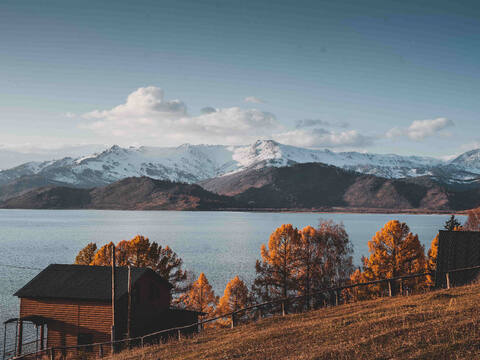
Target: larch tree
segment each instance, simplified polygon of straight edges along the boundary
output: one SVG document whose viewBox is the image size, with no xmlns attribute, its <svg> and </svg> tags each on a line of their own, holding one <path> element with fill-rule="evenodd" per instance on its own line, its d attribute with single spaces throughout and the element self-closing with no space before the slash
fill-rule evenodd
<svg viewBox="0 0 480 360">
<path fill-rule="evenodd" d="M 436 270 L 438 253 L 439 235 L 440 234 L 437 234 L 432 241 L 431 244 L 430 248 L 427 253 L 426 266 L 426 271 L 429 272 L 433 272 Z M 435 284 L 435 280 L 434 276 L 430 275 L 427 275 L 426 280 L 426 285 L 429 287 L 433 287 Z"/>
<path fill-rule="evenodd" d="M 170 282 L 173 286 L 172 291 L 174 295 L 184 292 L 188 286 L 187 282 L 188 272 L 183 269 L 183 261 L 169 246 L 163 247 L 155 242 L 152 242 L 146 237 L 138 235 L 130 240 L 122 240 L 115 246 L 116 264 L 120 266 L 148 267 Z M 81 250 L 77 256 L 76 261 L 82 261 L 82 264 L 97 265 L 111 265 L 112 252 L 111 248 L 114 242 L 110 242 L 96 251 L 96 243 L 91 243 Z"/>
<path fill-rule="evenodd" d="M 346 290 L 345 293 L 348 297 L 354 301 L 365 300 L 371 298 L 373 294 L 368 286 L 356 286 L 358 287 L 353 287 Z M 351 274 L 350 279 L 351 284 L 358 284 L 368 282 L 367 278 L 360 268 L 358 268 Z"/>
<path fill-rule="evenodd" d="M 257 290 L 257 295 L 264 296 L 263 300 L 285 298 L 296 291 L 297 285 L 295 279 L 296 254 L 295 250 L 297 245 L 300 240 L 300 232 L 290 224 L 284 224 L 271 233 L 267 247 L 264 243 L 261 248 L 261 253 L 262 261 L 257 262 L 256 270 L 257 274 L 254 285 L 254 289 Z M 262 291 L 267 289 L 267 293 Z"/>
<path fill-rule="evenodd" d="M 402 223 L 396 220 L 391 220 L 380 231 L 376 233 L 372 239 L 368 244 L 370 254 L 370 258 L 363 258 L 365 278 L 369 281 L 390 278 L 417 273 L 423 272 L 425 268 L 425 259 L 424 248 L 420 243 L 417 235 L 413 235 L 406 223 Z M 419 288 L 422 284 L 421 279 L 416 278 L 405 281 L 403 283 L 412 289 Z M 387 287 L 384 283 L 374 287 L 381 292 Z"/>
<path fill-rule="evenodd" d="M 75 261 L 75 264 L 80 265 L 89 265 L 93 262 L 95 255 L 97 251 L 97 245 L 92 242 L 88 244 L 77 254 Z"/>
<path fill-rule="evenodd" d="M 353 269 L 352 258 L 353 249 L 346 231 L 342 224 L 337 224 L 332 221 L 321 220 L 317 229 L 310 226 L 305 227 L 300 233 L 300 238 L 295 247 L 296 258 L 295 277 L 297 281 L 299 294 L 304 295 L 307 307 L 310 307 L 311 292 L 320 289 L 335 285 L 339 285 L 343 282 L 348 279 Z"/>
<path fill-rule="evenodd" d="M 311 298 L 312 280 L 315 275 L 313 274 L 322 268 L 321 257 L 321 251 L 316 230 L 312 226 L 308 226 L 301 230 L 298 245 L 296 247 L 296 258 L 297 264 L 296 269 L 296 277 L 298 280 L 298 286 L 300 295 L 305 295 L 305 303 L 308 309 L 310 308 Z"/>
<path fill-rule="evenodd" d="M 226 286 L 223 296 L 219 300 L 216 312 L 218 317 L 219 316 L 247 307 L 250 303 L 250 296 L 248 288 L 245 284 L 244 281 L 239 278 L 239 276 L 235 276 Z M 231 325 L 231 319 L 230 316 L 227 320 L 223 319 L 219 320 L 219 323 L 223 326 L 227 326 Z M 247 314 L 239 314 L 236 319 L 240 319 L 241 316 L 245 316 Z"/>
<path fill-rule="evenodd" d="M 476 208 L 476 209 L 469 210 L 467 211 L 468 217 L 463 227 L 463 230 L 470 231 L 480 231 L 480 208 Z"/>
<path fill-rule="evenodd" d="M 206 317 L 207 316 L 214 314 L 218 299 L 215 295 L 213 289 L 209 283 L 207 278 L 203 272 L 202 272 L 197 280 L 193 282 L 189 289 L 186 293 L 181 295 L 179 299 L 181 304 L 187 309 L 207 313 Z"/>
<path fill-rule="evenodd" d="M 108 266 L 111 265 L 112 259 L 112 246 L 114 246 L 114 242 L 110 242 L 110 243 L 104 245 L 96 252 L 92 262 L 91 261 L 90 265 L 104 266 Z"/>
</svg>

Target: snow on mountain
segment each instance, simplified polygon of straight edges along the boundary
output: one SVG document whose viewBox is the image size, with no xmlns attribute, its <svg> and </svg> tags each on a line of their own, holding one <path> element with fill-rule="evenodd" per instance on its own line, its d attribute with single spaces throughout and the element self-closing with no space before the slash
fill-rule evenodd
<svg viewBox="0 0 480 360">
<path fill-rule="evenodd" d="M 67 158 L 44 162 L 30 162 L 11 169 L 0 172 L 0 185 L 4 184 L 21 177 L 35 175 L 54 182 L 68 184 L 79 187 L 90 187 L 108 184 L 127 177 L 147 176 L 152 178 L 191 183 L 247 169 L 268 166 L 288 166 L 296 163 L 319 162 L 363 173 L 389 178 L 417 177 L 427 175 L 448 174 L 453 170 L 457 172 L 457 178 L 475 177 L 480 174 L 480 151 L 467 153 L 448 163 L 432 158 L 412 156 L 386 155 L 349 152 L 338 153 L 327 150 L 315 150 L 285 145 L 269 140 L 260 140 L 248 146 L 196 145 L 185 144 L 177 147 L 133 147 L 125 148 L 114 146 L 101 152 L 77 158 Z M 439 171 L 447 166 L 447 170 Z"/>
<path fill-rule="evenodd" d="M 285 145 L 269 140 L 259 141 L 248 147 L 241 147 L 236 149 L 233 158 L 244 168 L 264 162 L 269 166 L 287 166 L 294 163 L 319 162 L 363 173 L 375 175 L 390 178 L 399 178 L 416 176 L 431 175 L 431 169 L 442 164 L 441 160 L 432 158 L 412 156 L 402 156 L 390 154 L 385 155 L 349 152 L 338 153 L 327 150 L 315 150 Z"/>
<path fill-rule="evenodd" d="M 478 174 L 480 173 L 480 149 L 476 149 L 467 152 L 450 161 L 451 165 L 464 169 L 466 171 Z"/>
</svg>

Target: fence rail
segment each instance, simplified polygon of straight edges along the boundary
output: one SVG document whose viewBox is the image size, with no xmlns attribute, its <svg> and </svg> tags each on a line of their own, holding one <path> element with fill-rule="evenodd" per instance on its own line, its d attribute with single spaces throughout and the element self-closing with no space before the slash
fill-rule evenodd
<svg viewBox="0 0 480 360">
<path fill-rule="evenodd" d="M 109 353 L 114 352 L 123 348 L 141 347 L 156 340 L 161 341 L 167 334 L 169 338 L 177 338 L 179 341 L 183 335 L 181 331 L 191 329 L 202 329 L 204 325 L 221 319 L 230 318 L 232 328 L 237 325 L 236 316 L 243 313 L 245 314 L 251 310 L 260 310 L 260 314 L 259 318 L 263 317 L 261 311 L 265 307 L 269 307 L 280 306 L 281 314 L 285 315 L 287 311 L 287 304 L 292 304 L 296 301 L 306 299 L 306 295 L 299 295 L 301 296 L 288 297 L 251 305 L 222 315 L 200 321 L 187 325 L 162 330 L 141 336 L 113 341 L 71 346 L 50 348 L 25 354 L 11 358 L 16 360 L 25 359 L 68 359 L 67 353 L 75 351 L 76 356 L 73 358 L 80 358 L 85 359 L 102 357 Z M 379 284 L 388 284 L 388 296 L 394 296 L 392 283 L 409 279 L 427 276 L 436 276 L 443 275 L 436 272 L 426 272 L 360 283 L 356 283 L 329 287 L 311 292 L 308 296 L 313 297 L 324 294 L 333 294 L 334 299 L 330 299 L 330 305 L 334 306 L 340 304 L 340 294 L 345 290 Z M 443 273 L 446 279 L 446 288 L 450 289 L 452 285 L 450 281 L 450 274 L 463 271 L 480 270 L 480 266 L 455 269 Z M 99 349 L 96 352 L 91 349 Z M 82 357 L 77 355 L 82 353 Z M 255 320 L 255 317 L 249 320 Z"/>
</svg>

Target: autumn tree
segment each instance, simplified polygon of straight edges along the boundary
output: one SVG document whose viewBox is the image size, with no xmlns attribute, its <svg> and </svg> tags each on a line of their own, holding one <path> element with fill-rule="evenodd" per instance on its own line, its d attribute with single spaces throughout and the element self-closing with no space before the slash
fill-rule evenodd
<svg viewBox="0 0 480 360">
<path fill-rule="evenodd" d="M 250 303 L 250 296 L 249 291 L 243 280 L 240 279 L 239 276 L 235 276 L 226 286 L 223 296 L 219 300 L 217 310 L 216 309 L 217 316 L 230 313 L 237 310 L 247 307 Z M 230 317 L 227 319 L 220 319 L 218 322 L 223 326 L 230 326 L 232 321 Z M 246 314 L 238 314 L 236 319 L 240 319 L 241 317 L 245 317 Z"/>
<path fill-rule="evenodd" d="M 469 210 L 467 211 L 468 217 L 463 227 L 464 230 L 469 231 L 480 231 L 480 208 L 476 208 L 476 209 Z"/>
<path fill-rule="evenodd" d="M 76 257 L 75 262 L 75 264 L 80 265 L 89 265 L 93 262 L 97 249 L 97 245 L 93 242 L 88 244 L 80 251 Z"/>
<path fill-rule="evenodd" d="M 425 259 L 424 248 L 420 243 L 417 235 L 413 235 L 406 223 L 401 223 L 396 220 L 392 220 L 385 225 L 368 243 L 370 258 L 363 258 L 363 271 L 364 279 L 368 281 L 392 278 L 417 273 L 423 272 L 425 268 Z M 416 278 L 402 282 L 412 289 L 417 288 L 421 285 L 422 281 Z M 382 283 L 369 288 L 378 294 L 386 290 L 387 285 Z"/>
<path fill-rule="evenodd" d="M 296 255 L 295 278 L 298 285 L 299 294 L 305 296 L 307 307 L 310 306 L 311 291 L 317 290 L 335 285 L 338 285 L 349 277 L 353 269 L 352 260 L 353 249 L 346 231 L 343 224 L 337 224 L 332 221 L 325 221 L 321 220 L 317 230 L 310 226 L 305 227 L 300 233 L 300 240 L 294 245 Z"/>
<path fill-rule="evenodd" d="M 172 294 L 178 294 L 186 291 L 188 272 L 183 269 L 183 261 L 169 246 L 163 247 L 155 242 L 152 242 L 146 237 L 138 235 L 130 240 L 122 240 L 115 246 L 116 262 L 117 266 L 123 266 L 146 267 L 150 268 L 169 281 L 173 285 Z M 96 250 L 97 246 L 94 242 L 89 244 L 80 251 L 76 259 L 76 263 L 107 266 L 111 264 L 113 241 Z"/>
<path fill-rule="evenodd" d="M 372 290 L 367 286 L 357 286 L 345 290 L 346 297 L 356 301 L 370 299 L 373 295 Z M 368 282 L 364 272 L 363 273 L 359 267 L 350 275 L 350 280 L 352 284 L 357 284 L 364 283 Z"/>
<path fill-rule="evenodd" d="M 429 272 L 433 272 L 436 270 L 438 253 L 439 235 L 440 234 L 437 234 L 432 241 L 431 244 L 430 248 L 427 253 L 426 266 L 426 271 Z M 427 275 L 426 282 L 427 286 L 429 287 L 433 287 L 435 283 L 435 281 L 434 276 L 430 275 Z"/>
<path fill-rule="evenodd" d="M 189 290 L 184 294 L 181 295 L 179 299 L 181 304 L 187 309 L 206 313 L 207 318 L 210 315 L 214 314 L 218 299 L 215 295 L 213 289 L 209 283 L 207 278 L 203 272 L 202 272 L 197 280 L 191 285 Z"/>
<path fill-rule="evenodd" d="M 300 240 L 300 232 L 290 224 L 284 224 L 271 233 L 267 247 L 264 243 L 261 248 L 261 254 L 262 260 L 257 262 L 256 266 L 257 276 L 254 283 L 253 288 L 257 295 L 266 301 L 274 299 L 285 298 L 296 290 L 296 282 L 294 277 L 296 262 L 296 253 L 295 251 L 297 244 Z"/>
</svg>

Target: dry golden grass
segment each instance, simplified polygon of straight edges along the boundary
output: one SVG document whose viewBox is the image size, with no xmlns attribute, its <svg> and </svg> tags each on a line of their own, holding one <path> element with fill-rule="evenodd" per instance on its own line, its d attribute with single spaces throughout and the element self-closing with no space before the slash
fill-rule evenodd
<svg viewBox="0 0 480 360">
<path fill-rule="evenodd" d="M 327 308 L 307 313 L 275 317 L 230 329 L 210 329 L 192 338 L 123 352 L 113 357 L 114 360 L 171 359 L 328 359 L 480 359 L 480 285 L 473 285 L 408 297 L 386 298 Z"/>
</svg>

